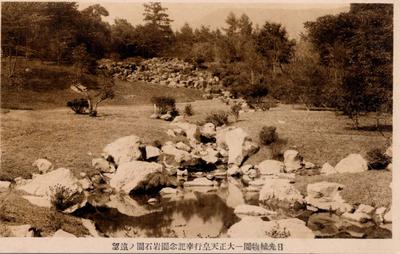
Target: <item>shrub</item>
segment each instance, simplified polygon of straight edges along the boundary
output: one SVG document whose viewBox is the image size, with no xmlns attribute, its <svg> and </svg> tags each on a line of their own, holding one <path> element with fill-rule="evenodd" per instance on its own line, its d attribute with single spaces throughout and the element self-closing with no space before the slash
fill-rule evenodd
<svg viewBox="0 0 400 254">
<path fill-rule="evenodd" d="M 206 116 L 205 123 L 212 123 L 216 126 L 220 126 L 224 125 L 228 123 L 228 113 L 223 111 L 219 111 L 215 112 L 211 112 L 207 117 Z"/>
<path fill-rule="evenodd" d="M 6 225 L 0 224 L 0 237 L 12 237 L 13 235 L 12 233 Z"/>
<path fill-rule="evenodd" d="M 235 121 L 238 121 L 239 117 L 239 113 L 241 109 L 241 108 L 240 104 L 236 103 L 232 105 L 231 108 L 231 112 L 234 117 L 235 117 Z"/>
<path fill-rule="evenodd" d="M 54 208 L 58 211 L 62 211 L 80 202 L 83 198 L 82 193 L 75 192 L 67 187 L 58 184 L 53 187 L 50 187 L 51 195 L 51 202 Z"/>
<path fill-rule="evenodd" d="M 367 157 L 368 165 L 370 169 L 374 169 L 378 170 L 381 169 L 385 169 L 390 162 L 390 158 L 387 157 L 381 150 L 376 148 L 377 149 L 373 149 L 367 152 Z"/>
<path fill-rule="evenodd" d="M 151 102 L 154 104 L 155 104 L 158 109 L 160 114 L 165 114 L 168 112 L 177 112 L 175 98 L 168 96 L 155 96 L 151 98 Z"/>
<path fill-rule="evenodd" d="M 282 229 L 277 222 L 271 229 L 272 230 L 268 231 L 265 232 L 267 236 L 269 236 L 271 238 L 287 238 L 291 235 L 289 231 L 284 228 Z"/>
<path fill-rule="evenodd" d="M 187 104 L 186 106 L 185 104 L 184 113 L 186 116 L 192 116 L 194 114 L 193 109 L 191 104 Z"/>
<path fill-rule="evenodd" d="M 67 102 L 67 106 L 71 108 L 76 114 L 83 114 L 89 111 L 89 104 L 87 99 L 82 98 L 80 99 L 75 99 Z"/>
<path fill-rule="evenodd" d="M 264 126 L 261 130 L 259 134 L 260 143 L 264 145 L 269 145 L 275 142 L 278 138 L 276 131 L 276 127 L 272 126 Z"/>
</svg>

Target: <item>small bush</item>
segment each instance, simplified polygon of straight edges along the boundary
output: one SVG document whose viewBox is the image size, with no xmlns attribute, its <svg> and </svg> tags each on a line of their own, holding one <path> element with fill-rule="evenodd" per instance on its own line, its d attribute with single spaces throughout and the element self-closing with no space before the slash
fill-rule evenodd
<svg viewBox="0 0 400 254">
<path fill-rule="evenodd" d="M 284 228 L 283 229 L 276 223 L 270 231 L 267 231 L 265 232 L 267 236 L 269 236 L 271 238 L 287 238 L 291 236 L 290 232 Z"/>
<path fill-rule="evenodd" d="M 187 116 L 192 116 L 194 114 L 193 109 L 191 104 L 187 104 L 184 109 L 184 114 Z"/>
<path fill-rule="evenodd" d="M 50 188 L 51 193 L 51 202 L 54 208 L 58 211 L 62 211 L 80 202 L 83 198 L 81 193 L 75 192 L 72 190 L 66 187 L 59 184 L 58 184 L 53 187 Z"/>
<path fill-rule="evenodd" d="M 389 158 L 379 149 L 373 149 L 367 152 L 367 158 L 368 164 L 370 169 L 380 170 L 381 169 L 385 169 L 390 162 L 390 158 Z"/>
<path fill-rule="evenodd" d="M 151 98 L 151 102 L 154 104 L 155 104 L 158 109 L 160 114 L 165 114 L 168 112 L 177 112 L 175 98 L 167 96 L 155 96 Z"/>
<path fill-rule="evenodd" d="M 0 224 L 0 237 L 12 237 L 13 235 L 12 233 L 6 225 Z"/>
<path fill-rule="evenodd" d="M 259 134 L 260 143 L 264 145 L 269 145 L 275 142 L 278 138 L 276 131 L 276 127 L 272 126 L 264 126 L 261 130 Z"/>
<path fill-rule="evenodd" d="M 235 121 L 238 121 L 239 117 L 239 113 L 241 109 L 241 108 L 240 104 L 235 103 L 235 104 L 232 105 L 230 111 L 231 109 L 231 114 L 235 117 Z"/>
<path fill-rule="evenodd" d="M 67 102 L 67 106 L 71 108 L 76 114 L 83 114 L 87 112 L 88 112 L 89 108 L 89 104 L 87 99 L 82 98 L 80 99 L 75 99 Z"/>
<path fill-rule="evenodd" d="M 205 123 L 212 123 L 216 126 L 222 126 L 228 123 L 228 113 L 223 111 L 219 111 L 217 112 L 213 112 L 208 115 L 205 120 Z"/>
</svg>

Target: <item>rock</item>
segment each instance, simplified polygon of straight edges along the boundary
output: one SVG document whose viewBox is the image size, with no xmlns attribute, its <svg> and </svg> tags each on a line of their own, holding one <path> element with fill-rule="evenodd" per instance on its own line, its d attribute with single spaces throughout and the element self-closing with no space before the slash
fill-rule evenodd
<svg viewBox="0 0 400 254">
<path fill-rule="evenodd" d="M 185 118 L 182 116 L 176 116 L 173 120 L 172 122 L 174 123 L 181 122 L 186 122 Z"/>
<path fill-rule="evenodd" d="M 334 174 L 338 173 L 334 167 L 332 166 L 327 162 L 325 163 L 324 163 L 322 167 L 320 172 L 322 173 L 320 174 L 327 174 L 325 175 Z"/>
<path fill-rule="evenodd" d="M 92 166 L 97 170 L 103 173 L 111 173 L 115 172 L 115 167 L 105 159 L 103 158 L 96 158 L 92 159 Z"/>
<path fill-rule="evenodd" d="M 149 145 L 148 144 L 145 148 L 146 156 L 146 160 L 148 160 L 156 158 L 160 156 L 161 152 L 159 148 Z"/>
<path fill-rule="evenodd" d="M 286 150 L 284 153 L 284 159 L 285 171 L 289 173 L 296 171 L 301 168 L 302 168 L 302 158 L 297 150 Z"/>
<path fill-rule="evenodd" d="M 127 162 L 120 165 L 117 170 L 115 175 L 110 182 L 110 186 L 114 188 L 118 191 L 124 192 L 128 195 L 130 191 L 137 189 L 138 185 L 148 180 L 148 179 L 151 174 L 158 173 L 162 172 L 162 165 L 157 163 L 152 162 L 134 161 L 130 161 L 132 162 Z"/>
<path fill-rule="evenodd" d="M 148 208 L 145 206 L 140 205 L 137 201 L 133 199 L 129 196 L 124 194 L 119 194 L 115 195 L 111 195 L 109 199 L 110 199 L 105 205 L 106 207 L 113 208 L 117 209 L 119 213 L 133 217 L 140 217 L 154 212 L 158 210 L 156 210 Z"/>
<path fill-rule="evenodd" d="M 11 183 L 7 181 L 0 181 L 0 193 L 3 192 L 8 191 L 10 187 Z"/>
<path fill-rule="evenodd" d="M 264 186 L 265 182 L 265 180 L 263 179 L 256 179 L 253 181 L 249 182 L 249 185 L 252 186 L 257 186 L 261 187 Z"/>
<path fill-rule="evenodd" d="M 242 175 L 242 173 L 239 167 L 240 166 L 238 166 L 234 164 L 230 166 L 227 171 L 227 175 L 229 176 L 233 176 Z"/>
<path fill-rule="evenodd" d="M 198 186 L 213 186 L 214 183 L 206 178 L 204 177 L 200 177 L 195 179 L 194 180 L 185 182 L 184 185 L 185 187 Z"/>
<path fill-rule="evenodd" d="M 96 227 L 93 221 L 92 221 L 88 219 L 81 218 L 82 225 L 88 230 L 91 237 L 100 237 L 99 233 L 97 232 Z"/>
<path fill-rule="evenodd" d="M 345 186 L 337 183 L 328 182 L 324 181 L 323 182 L 319 182 L 307 185 L 307 196 L 305 199 L 307 204 L 315 207 L 321 210 L 330 211 L 328 210 L 336 211 L 339 213 L 349 212 L 352 208 L 352 206 L 346 203 L 340 195 L 340 192 Z"/>
<path fill-rule="evenodd" d="M 386 207 L 380 207 L 375 210 L 374 219 L 377 223 L 381 223 L 384 222 L 384 215 L 386 211 Z"/>
<path fill-rule="evenodd" d="M 162 115 L 161 114 L 160 119 L 167 121 L 172 121 L 173 117 L 171 114 L 167 113 Z"/>
<path fill-rule="evenodd" d="M 190 152 L 191 148 L 191 147 L 182 142 L 178 142 L 175 146 L 177 149 L 182 150 L 188 152 Z"/>
<path fill-rule="evenodd" d="M 228 128 L 217 131 L 216 139 L 217 141 L 217 145 L 223 149 L 226 147 L 228 148 L 228 164 L 235 164 L 239 166 L 241 165 L 243 161 L 246 157 L 250 156 L 258 151 L 259 147 L 258 145 L 252 142 L 248 135 L 243 129 L 239 128 Z"/>
<path fill-rule="evenodd" d="M 314 238 L 315 236 L 311 230 L 305 226 L 305 222 L 295 218 L 289 219 L 267 221 L 263 221 L 261 218 L 253 216 L 247 216 L 237 223 L 231 226 L 227 232 L 227 236 L 231 238 L 301 238 Z"/>
<path fill-rule="evenodd" d="M 391 159 L 392 159 L 393 152 L 392 151 L 392 145 L 390 145 L 387 149 L 384 154 L 385 155 Z"/>
<path fill-rule="evenodd" d="M 10 232 L 12 237 L 33 237 L 34 235 L 34 233 L 32 229 L 31 231 L 32 226 L 27 224 L 25 225 L 11 226 L 7 226 L 7 228 Z"/>
<path fill-rule="evenodd" d="M 290 184 L 288 180 L 284 179 L 268 179 L 265 183 L 260 191 L 259 201 L 268 203 L 269 202 L 277 200 L 280 201 L 287 201 L 290 205 L 294 205 L 295 203 L 302 204 L 304 203 L 303 197 L 299 191 L 291 184 Z"/>
<path fill-rule="evenodd" d="M 176 135 L 174 131 L 175 130 L 168 129 L 166 132 L 167 135 L 171 137 L 176 137 Z"/>
<path fill-rule="evenodd" d="M 393 167 L 392 162 L 391 164 L 390 162 L 386 168 L 388 171 L 392 171 L 393 169 Z"/>
<path fill-rule="evenodd" d="M 176 148 L 175 146 L 170 144 L 165 144 L 167 145 L 162 146 L 161 151 L 165 154 L 170 155 L 174 157 L 175 161 L 179 163 L 183 161 L 189 161 L 192 159 L 192 155 L 186 151 L 181 150 Z"/>
<path fill-rule="evenodd" d="M 249 172 L 252 168 L 253 170 L 253 165 L 249 164 L 247 164 L 242 166 L 241 165 L 240 169 L 242 172 L 242 173 L 246 175 L 247 174 L 249 174 Z"/>
<path fill-rule="evenodd" d="M 351 154 L 349 155 L 343 159 L 336 165 L 335 170 L 339 173 L 354 173 L 363 172 L 368 170 L 368 162 L 359 154 Z"/>
<path fill-rule="evenodd" d="M 206 152 L 205 150 L 206 155 L 201 156 L 201 159 L 209 164 L 216 164 L 218 162 L 219 158 L 219 152 L 210 147 L 207 147 Z"/>
<path fill-rule="evenodd" d="M 92 183 L 88 178 L 84 178 L 79 180 L 78 181 L 84 190 L 92 189 L 93 187 Z"/>
<path fill-rule="evenodd" d="M 201 127 L 200 132 L 202 136 L 209 138 L 215 137 L 216 133 L 216 126 L 212 123 L 206 123 Z"/>
<path fill-rule="evenodd" d="M 255 178 L 259 176 L 260 174 L 259 175 L 259 170 L 258 170 L 254 168 L 252 170 L 251 168 L 248 172 L 248 176 L 252 178 Z"/>
<path fill-rule="evenodd" d="M 306 162 L 305 161 L 304 166 L 306 169 L 311 169 L 315 168 L 315 164 L 310 162 Z"/>
<path fill-rule="evenodd" d="M 53 168 L 53 164 L 49 161 L 46 159 L 38 159 L 34 162 L 33 162 L 32 166 L 37 167 L 40 173 L 43 174 L 48 172 L 52 170 Z"/>
<path fill-rule="evenodd" d="M 76 238 L 76 236 L 72 234 L 62 230 L 63 229 L 58 229 L 60 230 L 57 230 L 53 236 L 53 237 L 62 238 Z"/>
<path fill-rule="evenodd" d="M 134 135 L 122 137 L 107 145 L 103 150 L 105 154 L 105 158 L 108 158 L 110 155 L 118 166 L 123 163 L 138 160 L 141 156 L 140 145 L 141 147 L 141 142 L 140 138 Z"/>
<path fill-rule="evenodd" d="M 150 200 L 149 198 L 147 202 L 150 204 L 154 204 L 158 202 L 159 201 L 155 198 L 150 198 Z"/>
<path fill-rule="evenodd" d="M 242 181 L 246 184 L 248 185 L 252 180 L 251 179 L 248 175 L 243 175 L 242 177 Z"/>
<path fill-rule="evenodd" d="M 197 142 L 200 138 L 200 131 L 198 126 L 197 125 L 185 122 L 178 122 L 176 123 L 171 123 L 174 125 L 178 127 L 183 130 L 186 135 L 187 138 L 191 140 L 196 140 Z"/>
<path fill-rule="evenodd" d="M 234 213 L 238 215 L 255 216 L 266 217 L 269 215 L 277 214 L 276 213 L 276 212 L 268 210 L 259 206 L 243 204 L 238 206 L 234 209 Z"/>
<path fill-rule="evenodd" d="M 152 119 L 157 119 L 161 116 L 159 114 L 155 113 L 154 113 L 149 117 Z"/>
<path fill-rule="evenodd" d="M 368 205 L 362 204 L 360 204 L 356 210 L 355 213 L 364 213 L 370 215 L 372 215 L 375 209 L 374 207 Z"/>
<path fill-rule="evenodd" d="M 392 223 L 392 217 L 391 208 L 384 216 L 384 223 Z"/>
<path fill-rule="evenodd" d="M 20 190 L 37 197 L 22 196 L 29 200 L 37 203 L 35 204 L 41 204 L 46 207 L 48 207 L 52 197 L 56 192 L 62 189 L 67 190 L 72 196 L 77 197 L 73 199 L 77 202 L 68 207 L 63 211 L 70 213 L 81 207 L 83 207 L 86 203 L 86 199 L 83 193 L 83 189 L 78 180 L 69 169 L 61 168 L 57 169 L 43 175 L 39 175 L 32 179 L 27 181 L 20 185 L 17 185 L 16 189 Z"/>
<path fill-rule="evenodd" d="M 173 195 L 177 194 L 177 189 L 169 187 L 167 187 L 162 189 L 161 189 L 159 193 L 161 194 L 159 195 Z"/>
<path fill-rule="evenodd" d="M 258 164 L 257 167 L 261 175 L 275 175 L 283 172 L 284 168 L 284 163 L 281 162 L 276 160 L 265 160 Z"/>
<path fill-rule="evenodd" d="M 371 216 L 367 214 L 355 211 L 357 212 L 353 213 L 346 212 L 341 215 L 342 217 L 343 218 L 354 221 L 362 223 L 364 223 L 371 219 Z"/>
<path fill-rule="evenodd" d="M 52 206 L 50 198 L 48 198 L 44 196 L 40 196 L 26 195 L 22 195 L 22 198 L 26 199 L 28 201 L 32 204 L 40 207 L 51 208 Z"/>
<path fill-rule="evenodd" d="M 80 177 L 82 177 L 83 178 L 87 176 L 86 172 L 81 172 L 79 173 Z"/>
</svg>

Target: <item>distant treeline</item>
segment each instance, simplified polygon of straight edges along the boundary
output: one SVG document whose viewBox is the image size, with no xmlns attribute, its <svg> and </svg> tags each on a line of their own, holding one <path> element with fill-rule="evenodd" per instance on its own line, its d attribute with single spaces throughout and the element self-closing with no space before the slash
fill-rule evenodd
<svg viewBox="0 0 400 254">
<path fill-rule="evenodd" d="M 261 26 L 253 25 L 246 13 L 236 17 L 232 12 L 226 19 L 226 26 L 218 30 L 203 26 L 195 29 L 186 24 L 178 31 L 173 31 L 170 25 L 173 21 L 159 2 L 144 3 L 145 10 L 143 14 L 144 24 L 132 25 L 125 19 L 116 19 L 112 25 L 102 20 L 103 16 L 108 16 L 108 11 L 100 5 L 96 4 L 79 11 L 77 3 L 69 2 L 2 2 L 2 56 L 21 56 L 77 65 L 81 70 L 95 60 L 102 58 L 122 59 L 130 57 L 148 58 L 157 56 L 178 57 L 212 71 L 221 78 L 223 84 L 234 92 L 246 96 L 251 96 L 258 91 L 265 93 L 265 87 L 270 96 L 289 102 L 302 102 L 309 105 L 338 108 L 357 121 L 357 116 L 362 112 L 390 112 L 392 108 L 393 15 L 393 4 L 351 4 L 350 12 L 320 17 L 316 21 L 305 23 L 306 31 L 298 42 L 289 39 L 286 30 L 281 24 L 266 22 Z"/>
</svg>

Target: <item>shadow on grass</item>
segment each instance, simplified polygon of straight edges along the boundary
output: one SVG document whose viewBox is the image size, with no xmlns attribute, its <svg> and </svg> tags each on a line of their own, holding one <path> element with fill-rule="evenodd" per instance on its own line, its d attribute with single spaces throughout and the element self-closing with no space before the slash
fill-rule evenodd
<svg viewBox="0 0 400 254">
<path fill-rule="evenodd" d="M 374 125 L 361 126 L 357 128 L 353 126 L 349 126 L 344 128 L 345 130 L 349 130 L 366 131 L 377 131 L 392 132 L 393 126 L 392 128 L 392 124 L 388 124 L 384 125 L 381 125 L 377 127 L 378 126 Z"/>
</svg>

